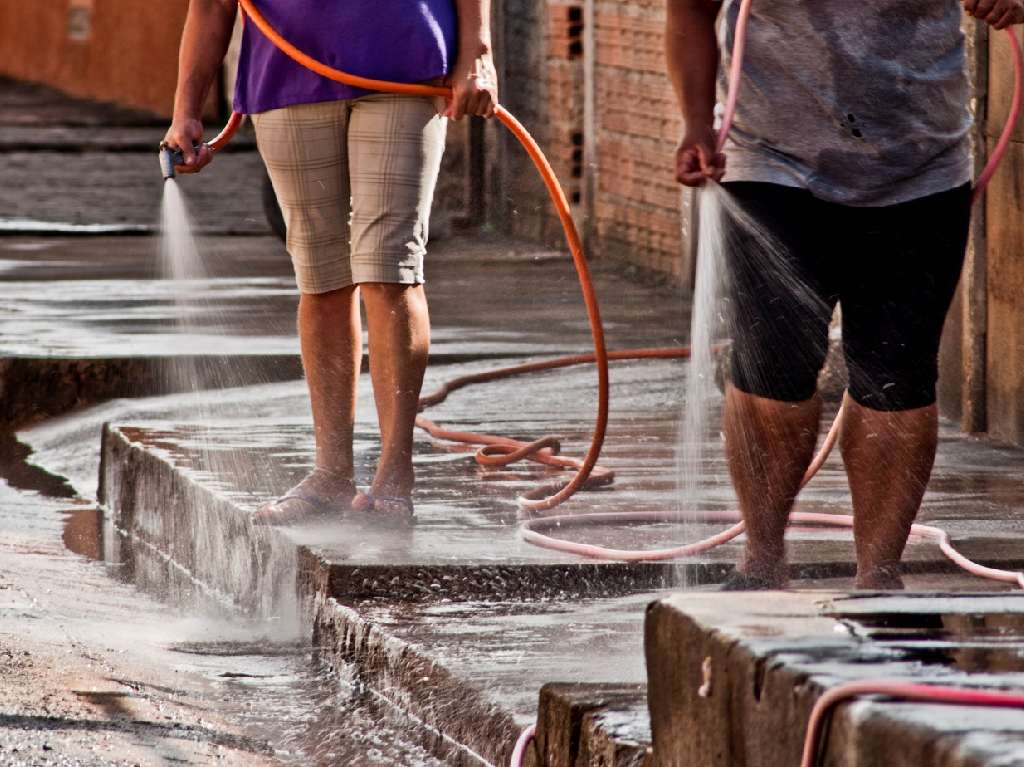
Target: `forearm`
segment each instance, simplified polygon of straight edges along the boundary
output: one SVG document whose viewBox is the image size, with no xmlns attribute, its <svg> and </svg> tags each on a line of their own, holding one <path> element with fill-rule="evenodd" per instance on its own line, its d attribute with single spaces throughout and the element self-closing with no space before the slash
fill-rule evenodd
<svg viewBox="0 0 1024 767">
<path fill-rule="evenodd" d="M 178 80 L 175 96 L 174 116 L 181 119 L 198 118 L 228 49 L 237 11 L 236 0 L 190 0 L 179 52 Z"/>
<path fill-rule="evenodd" d="M 490 55 L 492 46 L 490 21 L 491 11 L 491 0 L 457 0 L 456 8 L 458 16 L 459 39 L 458 44 L 458 56 L 460 60 L 465 61 L 473 60 L 484 55 Z"/>
<path fill-rule="evenodd" d="M 719 54 L 715 25 L 720 6 L 715 0 L 669 0 L 667 7 L 666 40 L 667 70 L 676 94 L 687 130 L 710 130 L 713 124 Z"/>
</svg>

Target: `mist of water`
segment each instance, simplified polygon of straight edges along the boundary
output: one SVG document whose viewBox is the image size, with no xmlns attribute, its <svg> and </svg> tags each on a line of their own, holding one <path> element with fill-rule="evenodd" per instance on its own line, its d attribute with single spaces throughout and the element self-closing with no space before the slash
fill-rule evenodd
<svg viewBox="0 0 1024 767">
<path fill-rule="evenodd" d="M 787 315 L 796 319 L 790 332 L 794 346 L 811 354 L 818 339 L 813 336 L 821 326 L 821 317 L 830 315 L 828 307 L 796 269 L 784 245 L 748 212 L 719 184 L 708 184 L 698 192 L 697 257 L 690 336 L 691 347 L 676 454 L 678 501 L 683 540 L 692 541 L 702 537 L 702 527 L 691 520 L 694 512 L 722 506 L 721 488 L 729 481 L 726 473 L 714 467 L 711 458 L 721 459 L 721 426 L 717 418 L 723 399 L 719 386 L 729 365 L 729 342 L 750 318 L 739 316 L 727 298 L 736 291 L 759 291 L 760 285 L 736 282 L 754 274 L 754 280 L 766 280 L 787 297 Z M 728 268 L 730 257 L 742 257 L 747 263 L 742 275 Z M 685 570 L 680 569 L 676 584 L 685 587 Z M 776 351 L 762 348 L 758 353 L 768 356 Z"/>
<path fill-rule="evenodd" d="M 247 488 L 267 489 L 268 479 L 278 472 L 267 454 L 235 446 L 224 437 L 229 418 L 247 414 L 250 402 L 234 400 L 231 387 L 264 384 L 267 378 L 253 362 L 243 357 L 217 358 L 189 355 L 169 357 L 164 369 L 164 388 L 188 399 L 189 423 L 177 426 L 178 444 L 187 448 L 190 467 L 183 469 L 215 491 L 226 490 L 245 495 Z M 193 578 L 208 574 L 213 582 L 208 584 L 235 598 L 251 596 L 251 590 L 281 591 L 253 601 L 263 613 L 276 612 L 294 602 L 294 578 L 294 552 L 267 529 L 247 523 L 242 527 L 218 504 L 201 510 L 182 507 L 202 502 L 202 493 L 183 493 L 181 498 L 139 498 L 143 514 L 173 513 L 186 519 L 194 527 L 191 539 L 197 565 Z M 211 275 L 194 235 L 190 215 L 180 186 L 173 179 L 165 181 L 161 215 L 160 263 L 163 278 L 172 280 L 177 332 L 189 336 L 201 331 L 214 335 L 225 332 L 224 310 L 203 297 Z M 246 540 L 238 540 L 237 532 L 244 530 Z M 211 390 L 224 392 L 223 396 L 211 396 Z"/>
<path fill-rule="evenodd" d="M 699 190 L 698 197 L 697 258 L 691 317 L 690 344 L 691 353 L 687 368 L 681 423 L 677 440 L 676 459 L 678 512 L 682 539 L 688 541 L 699 538 L 699 527 L 692 519 L 692 514 L 701 510 L 702 495 L 701 491 L 708 437 L 709 422 L 719 394 L 715 379 L 715 358 L 713 347 L 724 329 L 720 312 L 723 265 L 723 249 L 725 242 L 721 188 L 716 185 Z M 684 566 L 676 569 L 675 586 L 683 588 L 687 587 L 687 572 Z"/>
<path fill-rule="evenodd" d="M 715 361 L 713 346 L 720 336 L 724 325 L 720 312 L 724 243 L 722 196 L 721 187 L 716 186 L 701 190 L 698 205 L 699 216 L 697 257 L 690 336 L 691 353 L 687 369 L 682 422 L 677 453 L 677 470 L 679 478 L 679 511 L 684 514 L 698 510 L 700 481 L 702 473 L 710 410 L 719 394 L 715 380 Z"/>
<path fill-rule="evenodd" d="M 215 434 L 218 423 L 231 416 L 249 415 L 250 403 L 235 400 L 228 390 L 234 387 L 249 387 L 267 383 L 268 379 L 255 357 L 203 355 L 171 356 L 164 367 L 164 387 L 167 391 L 191 395 L 191 446 L 200 453 L 204 467 L 213 479 L 233 481 L 237 489 L 244 492 L 245 488 L 265 486 L 268 473 L 274 474 L 274 468 L 265 461 L 257 465 L 254 453 L 228 450 L 219 444 Z M 226 334 L 227 324 L 223 308 L 205 296 L 212 276 L 194 235 L 190 214 L 181 188 L 174 179 L 165 181 L 161 215 L 160 265 L 163 278 L 174 282 L 173 296 L 177 332 L 186 338 L 200 334 L 216 336 Z M 209 396 L 210 390 L 226 390 L 223 397 Z"/>
</svg>

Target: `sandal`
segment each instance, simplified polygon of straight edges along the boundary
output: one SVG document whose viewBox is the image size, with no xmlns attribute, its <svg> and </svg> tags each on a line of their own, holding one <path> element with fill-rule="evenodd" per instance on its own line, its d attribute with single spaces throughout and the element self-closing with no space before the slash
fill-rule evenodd
<svg viewBox="0 0 1024 767">
<path fill-rule="evenodd" d="M 267 524 L 291 524 L 317 517 L 342 516 L 349 509 L 356 492 L 354 481 L 329 470 L 317 467 L 296 485 L 280 497 L 261 506 L 254 514 L 255 521 Z M 340 489 L 328 495 L 309 486 L 319 484 L 318 477 L 325 482 L 335 481 Z"/>
<path fill-rule="evenodd" d="M 400 496 L 376 496 L 367 491 L 358 493 L 351 503 L 352 510 L 366 515 L 365 519 L 384 524 L 401 526 L 410 525 L 414 520 L 414 505 L 411 498 Z"/>
</svg>

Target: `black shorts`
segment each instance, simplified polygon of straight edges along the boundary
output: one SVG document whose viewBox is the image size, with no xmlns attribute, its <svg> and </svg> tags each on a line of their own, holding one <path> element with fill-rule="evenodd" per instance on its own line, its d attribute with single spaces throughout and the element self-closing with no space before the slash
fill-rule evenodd
<svg viewBox="0 0 1024 767">
<path fill-rule="evenodd" d="M 725 208 L 726 293 L 733 338 L 732 381 L 739 390 L 778 401 L 802 401 L 812 397 L 827 352 L 829 323 L 837 301 L 841 307 L 843 348 L 849 372 L 849 392 L 854 401 L 874 410 L 899 411 L 934 404 L 938 350 L 945 317 L 952 300 L 964 260 L 970 218 L 971 190 L 969 185 L 888 207 L 851 207 L 819 200 L 805 190 L 764 183 L 732 182 L 723 184 L 729 194 Z"/>
</svg>

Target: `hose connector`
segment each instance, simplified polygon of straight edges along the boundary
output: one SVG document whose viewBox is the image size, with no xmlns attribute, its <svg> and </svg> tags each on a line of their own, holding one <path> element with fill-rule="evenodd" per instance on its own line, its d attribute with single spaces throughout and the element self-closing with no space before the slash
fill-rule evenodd
<svg viewBox="0 0 1024 767">
<path fill-rule="evenodd" d="M 159 147 L 159 162 L 162 176 L 165 181 L 176 178 L 175 166 L 184 164 L 184 157 L 183 152 L 179 149 L 171 148 L 166 142 L 162 142 Z M 195 144 L 193 148 L 196 153 L 200 149 L 201 144 Z"/>
<path fill-rule="evenodd" d="M 175 178 L 176 174 L 175 170 L 175 166 L 182 163 L 184 160 L 182 152 L 176 149 L 172 149 L 165 143 L 161 143 L 159 149 L 159 162 L 162 176 L 165 181 L 171 179 Z"/>
</svg>

